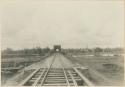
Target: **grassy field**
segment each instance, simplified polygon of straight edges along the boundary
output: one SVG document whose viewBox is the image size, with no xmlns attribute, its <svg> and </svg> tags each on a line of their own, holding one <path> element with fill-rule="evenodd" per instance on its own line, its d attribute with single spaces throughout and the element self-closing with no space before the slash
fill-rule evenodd
<svg viewBox="0 0 125 87">
<path fill-rule="evenodd" d="M 30 55 L 26 56 L 16 56 L 12 57 L 14 55 L 9 56 L 11 57 L 8 56 L 2 56 L 1 61 L 2 65 L 1 63 L 2 67 L 9 67 L 10 65 L 10 67 L 14 65 L 14 63 L 17 63 L 17 66 L 21 65 L 25 63 L 31 63 L 29 64 L 36 62 L 37 62 L 44 59 L 50 55 L 48 54 L 44 56 L 37 56 L 39 55 L 33 56 Z"/>
<path fill-rule="evenodd" d="M 34 56 L 20 57 L 21 56 L 15 57 L 2 57 L 1 60 L 1 64 L 2 68 L 5 67 L 13 67 L 14 63 L 17 63 L 17 66 L 15 67 L 21 66 L 25 66 L 24 62 L 25 63 L 29 62 L 27 63 L 31 62 L 31 64 L 34 63 L 40 60 L 46 59 L 45 58 L 49 55 L 45 56 Z M 4 73 L 6 72 L 1 72 L 1 77 L 2 79 L 1 84 L 4 85 L 8 82 L 6 81 L 10 81 L 11 78 L 16 77 L 14 76 L 19 74 L 19 72 L 14 72 L 6 73 L 8 72 Z M 21 75 L 21 78 L 25 79 L 22 77 L 24 77 L 28 76 L 31 72 L 29 71 L 28 75 L 26 72 L 26 76 L 25 75 Z M 25 65 L 27 66 L 30 65 L 30 64 Z M 21 80 L 19 79 L 17 80 L 15 81 L 17 81 Z"/>
<path fill-rule="evenodd" d="M 109 80 L 113 82 L 114 83 L 109 85 L 121 85 L 122 81 L 123 83 L 124 77 L 124 58 L 121 56 L 87 56 L 83 55 L 79 57 L 77 57 L 79 55 L 77 55 L 74 57 L 69 57 L 71 61 L 72 60 L 74 62 L 76 62 L 84 66 L 86 66 L 94 70 L 95 70 L 100 73 L 105 77 L 109 79 Z M 103 83 L 99 84 L 102 85 L 102 84 L 104 85 Z"/>
</svg>

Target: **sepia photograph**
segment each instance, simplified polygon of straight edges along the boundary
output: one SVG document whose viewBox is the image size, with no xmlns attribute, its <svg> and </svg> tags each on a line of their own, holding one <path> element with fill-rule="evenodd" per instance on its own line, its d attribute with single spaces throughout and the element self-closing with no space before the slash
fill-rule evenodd
<svg viewBox="0 0 125 87">
<path fill-rule="evenodd" d="M 1 40 L 1 86 L 55 86 L 53 87 L 60 86 L 124 86 L 124 24 L 124 4 L 123 0 L 0 0 L 0 22 L 1 34 L 0 32 Z"/>
</svg>

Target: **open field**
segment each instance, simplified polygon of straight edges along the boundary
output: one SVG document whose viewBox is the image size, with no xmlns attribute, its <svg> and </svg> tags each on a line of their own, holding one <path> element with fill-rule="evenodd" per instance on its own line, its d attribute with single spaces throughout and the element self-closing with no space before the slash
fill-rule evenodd
<svg viewBox="0 0 125 87">
<path fill-rule="evenodd" d="M 14 67 L 15 62 L 16 63 L 16 67 L 22 66 L 23 68 L 18 72 L 10 72 L 8 71 L 7 73 L 7 70 L 5 74 L 5 72 L 1 72 L 1 77 L 2 79 L 1 84 L 3 85 L 9 81 L 12 80 L 10 79 L 14 77 L 19 74 L 20 74 L 20 73 L 24 68 L 25 67 L 26 67 L 41 60 L 44 60 L 48 55 L 44 56 L 25 56 L 21 57 L 21 56 L 16 57 L 12 57 L 11 55 L 11 57 L 7 56 L 8 57 L 2 57 L 1 60 L 1 64 L 2 68 L 6 67 L 4 68 L 9 67 Z M 22 76 L 24 77 L 21 77 L 21 78 L 25 77 L 31 73 L 30 71 L 26 71 L 28 72 L 24 74 L 27 74 Z M 18 79 L 20 82 L 20 78 Z"/>
<path fill-rule="evenodd" d="M 124 58 L 121 56 L 87 56 L 83 55 L 80 57 L 77 55 L 74 56 L 76 57 L 67 57 L 71 60 L 73 61 L 71 62 L 76 62 L 84 66 L 90 67 L 88 68 L 91 69 L 95 70 L 101 74 L 101 75 L 105 75 L 103 76 L 107 78 L 112 82 L 114 83 L 111 85 L 121 85 L 123 83 L 124 77 Z M 90 72 L 90 73 L 94 74 L 91 72 Z M 102 84 L 105 85 L 107 84 Z"/>
</svg>

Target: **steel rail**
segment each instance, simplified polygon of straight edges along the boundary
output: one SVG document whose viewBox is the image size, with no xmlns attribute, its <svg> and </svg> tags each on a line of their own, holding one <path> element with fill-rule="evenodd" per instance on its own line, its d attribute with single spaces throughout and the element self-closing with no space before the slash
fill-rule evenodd
<svg viewBox="0 0 125 87">
<path fill-rule="evenodd" d="M 44 69 L 40 75 L 32 85 L 33 86 L 37 86 L 37 85 L 44 73 L 45 73 L 46 69 L 44 67 Z"/>
<path fill-rule="evenodd" d="M 40 70 L 40 69 L 41 68 L 37 69 L 32 73 L 24 80 L 18 85 L 21 86 L 22 86 L 26 84 L 26 82 L 28 82 L 33 76 L 34 75 Z"/>
<path fill-rule="evenodd" d="M 63 67 L 63 70 L 66 80 L 68 86 L 70 86 L 70 84 L 68 78 L 64 69 Z"/>
<path fill-rule="evenodd" d="M 76 81 L 70 71 L 68 71 L 69 74 L 74 84 L 74 86 L 78 86 L 77 82 Z"/>
<path fill-rule="evenodd" d="M 63 68 L 64 75 L 66 80 L 67 85 L 70 86 L 70 84 L 67 76 L 65 70 L 63 66 L 64 66 L 62 61 L 60 56 L 60 61 Z"/>
<path fill-rule="evenodd" d="M 40 84 L 41 87 L 43 85 L 48 73 L 49 73 L 49 71 L 51 68 L 54 61 L 56 57 L 55 56 L 57 55 L 54 55 L 54 57 L 49 67 L 42 80 Z"/>
<path fill-rule="evenodd" d="M 87 79 L 82 73 L 77 70 L 77 68 L 73 67 L 73 68 L 82 79 L 86 84 L 86 85 L 90 86 L 94 86 L 94 84 Z"/>
<path fill-rule="evenodd" d="M 52 69 L 52 66 L 56 58 L 56 54 L 54 54 L 53 58 L 52 58 L 48 67 L 49 68 L 44 68 L 40 73 L 40 69 L 42 68 L 39 68 L 34 71 L 23 81 L 18 85 L 21 86 L 26 85 L 27 82 L 32 80 L 32 81 L 33 81 L 32 86 L 41 86 L 46 85 L 45 82 L 48 81 L 47 78 L 49 74 L 51 69 Z M 72 74 L 70 70 L 65 70 L 64 65 L 64 61 L 62 61 L 62 57 L 60 55 L 59 61 L 60 59 L 61 67 L 62 65 L 61 72 L 63 69 L 63 73 L 61 73 L 65 75 L 63 75 L 65 83 L 65 85 L 64 83 L 59 85 L 62 85 L 72 86 L 70 85 L 78 86 L 77 82 L 76 81 L 75 76 L 73 76 L 73 72 Z M 84 76 L 76 67 L 71 68 L 74 70 L 72 71 L 75 71 L 85 83 L 85 85 L 90 86 L 94 86 L 94 84 L 90 81 L 89 80 L 89 79 Z M 38 76 L 38 78 L 34 78 L 35 81 L 34 81 L 32 79 L 35 74 L 36 76 L 38 72 L 39 73 Z M 73 81 L 73 85 L 72 82 L 69 81 Z M 47 84 L 50 85 L 52 84 Z M 60 84 L 56 84 L 58 85 Z"/>
</svg>

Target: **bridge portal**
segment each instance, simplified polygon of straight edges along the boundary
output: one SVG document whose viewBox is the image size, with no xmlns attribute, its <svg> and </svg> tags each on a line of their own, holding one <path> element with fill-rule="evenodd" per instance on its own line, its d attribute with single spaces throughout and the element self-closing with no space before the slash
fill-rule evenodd
<svg viewBox="0 0 125 87">
<path fill-rule="evenodd" d="M 54 45 L 54 52 L 60 52 L 61 50 L 61 45 Z"/>
</svg>

